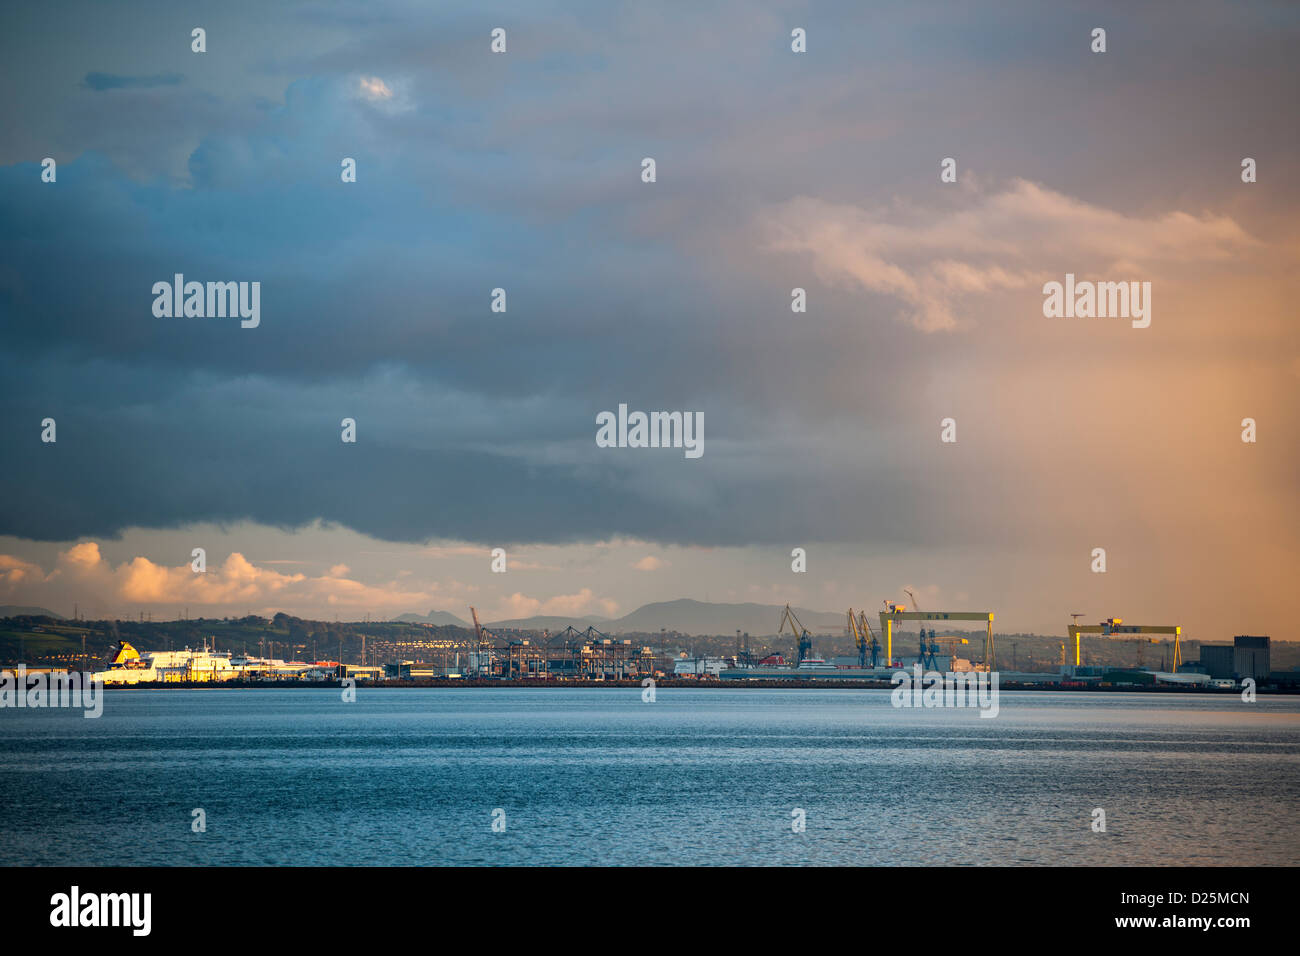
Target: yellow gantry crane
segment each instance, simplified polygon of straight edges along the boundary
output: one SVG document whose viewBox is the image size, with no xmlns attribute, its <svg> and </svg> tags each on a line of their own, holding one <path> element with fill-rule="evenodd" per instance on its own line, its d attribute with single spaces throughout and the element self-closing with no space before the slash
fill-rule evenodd
<svg viewBox="0 0 1300 956">
<path fill-rule="evenodd" d="M 1182 662 L 1181 653 L 1181 626 L 1171 626 L 1124 625 L 1121 618 L 1109 618 L 1097 625 L 1069 625 L 1069 635 L 1074 647 L 1074 662 L 1077 667 L 1081 662 L 1081 634 L 1100 634 L 1110 638 L 1131 635 L 1168 635 L 1173 637 L 1174 650 L 1172 672 L 1176 674 Z"/>
<path fill-rule="evenodd" d="M 984 664 L 990 672 L 996 669 L 994 640 L 992 632 L 993 611 L 958 611 L 934 612 L 908 611 L 905 606 L 885 601 L 886 610 L 880 613 L 880 625 L 885 638 L 885 651 L 889 666 L 893 666 L 892 640 L 894 622 L 912 621 L 985 621 L 987 626 L 984 648 Z"/>
</svg>

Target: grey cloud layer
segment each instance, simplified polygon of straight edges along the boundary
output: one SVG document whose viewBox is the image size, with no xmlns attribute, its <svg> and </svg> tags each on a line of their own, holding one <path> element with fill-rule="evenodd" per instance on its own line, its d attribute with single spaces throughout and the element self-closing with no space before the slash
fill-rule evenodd
<svg viewBox="0 0 1300 956">
<path fill-rule="evenodd" d="M 961 408 L 964 436 L 994 436 L 1016 409 L 985 394 L 1015 362 L 1055 362 L 1067 348 L 1080 375 L 1106 367 L 1115 340 L 1074 339 L 1032 324 L 1041 300 L 1029 279 L 1073 261 L 1126 262 L 1171 235 L 1159 309 L 1225 244 L 1231 270 L 1296 196 L 1277 159 L 1298 145 L 1276 88 L 1286 44 L 1252 45 L 1236 17 L 1295 39 L 1296 17 L 1268 4 L 1230 18 L 1201 11 L 1204 45 L 1189 53 L 1161 33 L 1156 15 L 1112 12 L 1113 57 L 1102 71 L 1085 57 L 1080 18 L 1028 8 L 934 24 L 901 6 L 871 17 L 851 4 L 790 14 L 742 3 L 658 20 L 630 6 L 443 14 L 418 4 L 271 7 L 245 44 L 253 6 L 164 15 L 141 41 L 110 34 L 101 53 L 79 41 L 70 53 L 45 32 L 50 67 L 23 59 L 46 110 L 7 106 L 27 159 L 0 170 L 0 298 L 4 351 L 0 437 L 19 463 L 0 474 L 0 533 L 48 539 L 243 517 L 287 528 L 322 518 L 388 539 L 563 541 L 626 534 L 657 541 L 738 544 L 807 540 L 966 541 L 1060 531 L 1047 500 L 1033 516 L 1015 517 L 1034 476 L 1018 473 L 1013 440 L 967 452 L 955 468 L 934 458 L 938 417 Z M 594 415 L 623 401 L 635 408 L 704 410 L 706 457 L 596 450 Z M 150 286 L 178 271 L 189 279 L 262 281 L 262 326 L 251 332 L 225 319 L 154 319 Z M 1234 166 L 1245 148 L 1273 155 L 1271 204 L 1231 194 Z M 979 192 L 938 187 L 938 159 L 953 154 L 982 181 Z M 790 17 L 807 20 L 814 54 L 793 59 L 787 44 Z M 188 27 L 208 15 L 209 54 L 188 54 Z M 501 20 L 510 30 L 510 54 L 491 58 L 486 33 Z M 1210 325 L 1206 337 L 1175 340 L 1176 349 L 1203 356 L 1218 347 Z M 1223 84 L 1251 91 L 1228 109 L 1205 110 Z M 58 446 L 34 443 L 44 416 L 59 419 Z M 660 182 L 644 187 L 637 176 L 642 155 L 658 159 Z M 60 156 L 58 184 L 41 185 L 36 161 Z M 810 289 L 810 315 L 790 314 L 789 289 Z M 342 416 L 359 419 L 359 445 L 338 442 Z M 488 292 L 506 286 L 510 312 L 488 313 Z M 358 159 L 359 183 L 339 183 L 341 157 Z M 1194 246 L 1168 218 L 1174 210 L 1192 217 Z M 379 77 L 392 97 L 366 96 L 361 78 Z"/>
</svg>

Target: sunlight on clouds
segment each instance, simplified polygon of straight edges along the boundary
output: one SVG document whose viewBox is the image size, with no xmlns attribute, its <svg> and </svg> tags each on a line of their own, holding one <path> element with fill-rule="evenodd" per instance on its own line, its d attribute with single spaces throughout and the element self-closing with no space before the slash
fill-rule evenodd
<svg viewBox="0 0 1300 956">
<path fill-rule="evenodd" d="M 1019 178 L 1000 192 L 964 194 L 967 207 L 954 212 L 937 213 L 896 203 L 886 208 L 869 209 L 802 196 L 771 207 L 758 217 L 765 248 L 772 252 L 807 256 L 824 282 L 845 281 L 890 296 L 903 304 L 902 317 L 919 330 L 927 332 L 954 330 L 961 324 L 957 317 L 965 297 L 1001 290 L 1023 290 L 1036 295 L 1042 282 L 1065 271 L 1139 271 L 1143 278 L 1168 275 L 1190 263 L 1237 260 L 1261 246 L 1229 217 L 1209 214 L 1199 217 L 1179 210 L 1147 219 L 1096 206 Z"/>
<path fill-rule="evenodd" d="M 383 80 L 377 77 L 361 77 L 359 81 L 360 91 L 368 98 L 374 100 L 392 100 L 394 93 Z"/>
</svg>

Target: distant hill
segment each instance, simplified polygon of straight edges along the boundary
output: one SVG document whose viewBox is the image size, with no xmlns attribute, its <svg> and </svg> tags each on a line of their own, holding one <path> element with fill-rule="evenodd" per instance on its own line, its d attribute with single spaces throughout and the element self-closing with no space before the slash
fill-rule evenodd
<svg viewBox="0 0 1300 956">
<path fill-rule="evenodd" d="M 541 630 L 560 631 L 570 624 L 581 630 L 589 625 L 594 626 L 603 631 L 608 631 L 609 618 L 593 615 L 574 617 L 540 615 L 527 618 L 488 622 L 484 622 L 485 626 L 495 629 Z"/>
<path fill-rule="evenodd" d="M 44 616 L 61 620 L 66 619 L 61 615 L 41 607 L 0 605 L 0 618 L 23 616 Z"/>
<path fill-rule="evenodd" d="M 753 603 L 729 604 L 680 599 L 645 605 L 620 618 L 592 615 L 571 616 L 543 615 L 515 619 L 483 621 L 485 627 L 502 630 L 548 630 L 554 633 L 570 625 L 580 630 L 592 626 L 607 633 L 655 633 L 662 629 L 692 635 L 732 635 L 738 629 L 756 636 L 776 634 L 784 606 Z M 794 611 L 806 628 L 815 633 L 840 633 L 844 625 L 842 613 L 810 610 L 796 607 Z M 426 615 L 407 613 L 393 618 L 394 622 L 452 625 L 469 628 L 473 625 L 449 612 L 432 610 Z"/>
<path fill-rule="evenodd" d="M 445 626 L 449 625 L 469 628 L 471 624 L 449 612 L 433 609 L 425 615 L 409 613 L 393 618 L 395 622 L 414 623 L 425 623 L 437 626 Z"/>
<path fill-rule="evenodd" d="M 749 603 L 726 604 L 680 599 L 643 605 L 625 616 L 614 619 L 597 615 L 572 616 L 541 615 L 525 618 L 482 622 L 488 628 L 504 630 L 560 631 L 570 624 L 581 631 L 590 625 L 609 634 L 643 633 L 652 634 L 664 630 L 695 636 L 734 635 L 738 629 L 757 637 L 775 635 L 780 624 L 784 605 Z M 841 635 L 845 626 L 844 613 L 793 607 L 794 612 L 804 626 L 815 634 Z M 471 624 L 447 612 L 431 611 L 428 615 L 404 614 L 392 620 L 399 622 L 453 625 L 469 628 Z M 876 618 L 872 613 L 871 620 L 875 626 Z"/>
<path fill-rule="evenodd" d="M 738 629 L 756 636 L 776 634 L 784 606 L 753 603 L 727 604 L 682 599 L 648 604 L 620 618 L 592 615 L 573 616 L 541 615 L 515 619 L 483 621 L 485 627 L 502 630 L 560 631 L 570 624 L 581 631 L 591 625 L 607 633 L 653 633 L 664 630 L 693 635 L 732 635 Z M 842 613 L 809 610 L 795 607 L 794 611 L 806 628 L 816 633 L 839 633 L 845 624 Z M 425 615 L 407 613 L 394 618 L 396 622 L 453 625 L 469 628 L 471 624 L 448 612 L 434 610 Z"/>
<path fill-rule="evenodd" d="M 779 626 L 784 605 L 769 605 L 754 603 L 729 604 L 709 603 L 688 599 L 648 604 L 600 628 L 611 633 L 653 633 L 662 629 L 694 635 L 731 635 L 738 629 L 756 636 L 775 634 Z M 839 633 L 844 628 L 845 618 L 842 613 L 817 611 L 794 607 L 794 612 L 806 628 L 813 632 Z"/>
</svg>

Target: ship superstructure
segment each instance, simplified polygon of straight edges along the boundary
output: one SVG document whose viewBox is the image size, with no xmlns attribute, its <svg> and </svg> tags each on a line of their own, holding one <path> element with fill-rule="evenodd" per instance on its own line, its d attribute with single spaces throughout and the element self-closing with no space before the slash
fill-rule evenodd
<svg viewBox="0 0 1300 956">
<path fill-rule="evenodd" d="M 190 649 L 141 653 L 128 642 L 122 641 L 115 651 L 107 669 L 94 674 L 92 679 L 109 684 L 119 684 L 185 682 L 208 682 L 229 680 L 238 676 L 238 670 L 232 665 L 230 653 L 212 651 L 205 647 L 200 650 Z"/>
</svg>

